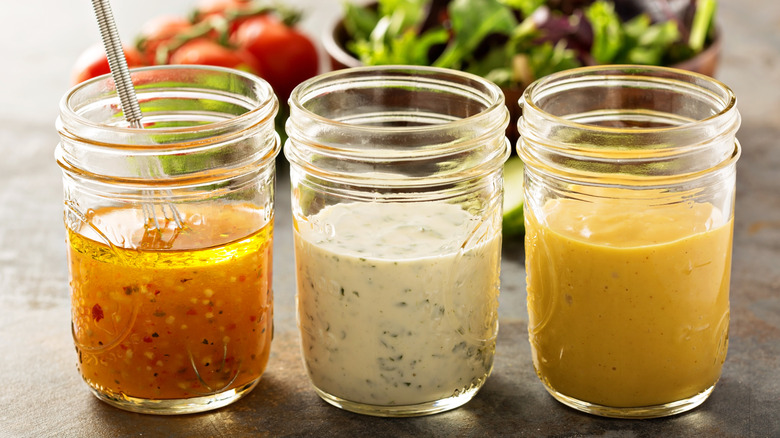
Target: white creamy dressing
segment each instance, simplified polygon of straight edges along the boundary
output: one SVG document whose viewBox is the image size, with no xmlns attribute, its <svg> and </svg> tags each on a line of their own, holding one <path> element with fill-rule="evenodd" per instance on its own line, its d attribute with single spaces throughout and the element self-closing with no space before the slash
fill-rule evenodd
<svg viewBox="0 0 780 438">
<path fill-rule="evenodd" d="M 306 367 L 313 384 L 320 390 L 349 401 L 374 405 L 411 405 L 444 399 L 481 386 L 492 368 L 497 330 L 500 259 L 500 234 L 495 226 L 483 223 L 457 205 L 440 202 L 418 203 L 343 203 L 324 208 L 306 222 L 298 221 L 295 236 L 298 291 L 297 298 L 299 324 L 302 336 L 302 350 Z"/>
</svg>

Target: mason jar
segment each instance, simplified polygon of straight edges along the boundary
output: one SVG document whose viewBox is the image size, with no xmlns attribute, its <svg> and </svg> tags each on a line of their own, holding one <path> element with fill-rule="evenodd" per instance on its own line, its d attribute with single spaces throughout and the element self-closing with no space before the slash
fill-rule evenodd
<svg viewBox="0 0 780 438">
<path fill-rule="evenodd" d="M 518 124 L 521 137 L 516 148 L 525 164 L 526 263 L 530 341 L 536 372 L 549 392 L 562 403 L 585 412 L 608 417 L 661 417 L 689 410 L 705 401 L 720 377 L 728 345 L 730 276 L 735 190 L 735 166 L 741 150 L 735 136 L 740 123 L 735 96 L 727 86 L 707 76 L 668 68 L 637 66 L 607 66 L 576 69 L 544 77 L 527 88 L 520 102 L 524 114 Z"/>
<path fill-rule="evenodd" d="M 244 396 L 257 384 L 267 364 L 271 344 L 273 305 L 271 283 L 275 164 L 280 145 L 273 121 L 279 105 L 269 84 L 253 75 L 217 67 L 163 66 L 131 71 L 143 116 L 142 129 L 131 127 L 125 122 L 112 79 L 107 75 L 83 83 L 68 91 L 61 102 L 57 126 L 61 139 L 55 157 L 63 172 L 64 208 L 72 306 L 72 332 L 82 377 L 98 398 L 121 409 L 154 414 L 182 414 L 216 409 Z"/>
<path fill-rule="evenodd" d="M 511 151 L 504 134 L 509 117 L 500 88 L 478 77 L 451 70 L 422 67 L 385 66 L 352 68 L 318 76 L 298 86 L 291 96 L 285 153 L 290 163 L 297 285 L 297 314 L 304 365 L 316 392 L 328 403 L 350 411 L 377 416 L 418 416 L 456 408 L 473 398 L 492 371 L 497 331 L 502 209 L 502 166 Z"/>
</svg>

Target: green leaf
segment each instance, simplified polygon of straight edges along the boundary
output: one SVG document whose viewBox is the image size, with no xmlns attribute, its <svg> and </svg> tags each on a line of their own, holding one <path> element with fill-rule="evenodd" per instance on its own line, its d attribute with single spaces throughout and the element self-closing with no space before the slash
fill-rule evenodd
<svg viewBox="0 0 780 438">
<path fill-rule="evenodd" d="M 651 25 L 650 17 L 646 14 L 640 14 L 627 22 L 623 24 L 624 31 L 627 36 L 636 40 L 643 38 L 643 35 L 647 32 Z"/>
<path fill-rule="evenodd" d="M 623 45 L 624 35 L 619 17 L 615 11 L 612 3 L 601 1 L 596 1 L 585 10 L 585 16 L 589 21 L 593 30 L 593 44 L 591 48 L 591 54 L 598 63 L 605 64 L 612 63 Z"/>
<path fill-rule="evenodd" d="M 472 53 L 489 34 L 499 34 L 510 35 L 518 22 L 510 9 L 496 0 L 453 0 L 449 5 L 448 9 L 452 25 L 452 30 L 454 37 L 442 55 L 434 61 L 433 65 L 439 67 L 460 68 L 464 59 Z"/>
<path fill-rule="evenodd" d="M 426 9 L 426 4 L 429 0 L 381 0 L 377 3 L 380 16 L 392 16 L 396 27 L 394 30 L 393 36 L 405 31 L 407 28 L 415 26 L 424 19 L 423 13 Z"/>
<path fill-rule="evenodd" d="M 409 54 L 410 60 L 413 63 L 419 65 L 427 65 L 430 63 L 429 56 L 429 51 L 433 46 L 446 43 L 449 39 L 449 32 L 445 28 L 431 29 L 418 36 L 411 35 L 417 41 L 408 47 L 399 49 L 404 50 Z"/>
<path fill-rule="evenodd" d="M 351 15 L 350 24 L 344 23 L 352 37 L 347 43 L 347 49 L 353 52 L 365 65 L 410 64 L 428 65 L 429 61 L 426 55 L 432 45 L 445 42 L 447 37 L 442 37 L 442 29 L 416 36 L 424 18 L 425 3 L 429 0 L 379 0 L 377 13 L 366 7 L 348 5 L 348 11 Z"/>
<path fill-rule="evenodd" d="M 624 45 L 619 55 L 615 57 L 614 62 L 634 64 L 657 65 L 661 64 L 665 53 L 669 50 L 670 46 L 678 40 L 680 35 L 676 23 L 669 21 L 652 25 L 649 16 L 642 14 L 625 23 L 623 27 L 625 36 Z"/>
<path fill-rule="evenodd" d="M 484 77 L 500 86 L 506 86 L 511 84 L 512 80 L 511 58 L 512 54 L 507 51 L 505 46 L 498 46 L 490 49 L 485 56 L 480 58 L 478 62 L 471 62 L 465 70 L 469 72 Z"/>
<path fill-rule="evenodd" d="M 534 21 L 530 18 L 526 18 L 512 29 L 509 39 L 505 44 L 491 47 L 486 54 L 478 59 L 470 59 L 466 70 L 483 77 L 501 86 L 507 87 L 520 83 L 525 85 L 529 83 L 525 79 L 533 75 L 526 75 L 517 71 L 516 62 L 518 57 L 524 57 L 530 51 L 534 50 L 536 46 L 535 39 L 539 37 L 540 33 Z"/>
<path fill-rule="evenodd" d="M 680 34 L 675 22 L 668 21 L 654 25 L 650 25 L 650 19 L 645 15 L 641 15 L 626 23 L 625 28 L 625 33 L 635 41 L 638 46 L 663 48 L 667 47 L 678 39 Z M 635 21 L 639 22 L 639 25 L 635 24 Z"/>
<path fill-rule="evenodd" d="M 344 8 L 345 12 L 343 22 L 346 31 L 354 40 L 363 40 L 367 39 L 378 22 L 379 18 L 376 12 L 372 9 L 358 6 L 348 2 L 344 2 Z"/>
<path fill-rule="evenodd" d="M 574 51 L 566 48 L 565 41 L 560 41 L 554 45 L 549 42 L 536 46 L 529 51 L 530 64 L 535 80 L 542 77 L 556 72 L 581 66 Z"/>
<path fill-rule="evenodd" d="M 696 9 L 688 41 L 688 44 L 695 54 L 703 49 L 707 37 L 710 33 L 713 27 L 715 14 L 717 9 L 717 0 L 697 0 Z"/>
<path fill-rule="evenodd" d="M 506 5 L 521 12 L 523 16 L 528 17 L 542 5 L 546 3 L 546 0 L 499 0 L 501 3 Z"/>
<path fill-rule="evenodd" d="M 347 47 L 356 54 L 365 65 L 386 65 L 393 64 L 416 65 L 428 65 L 430 61 L 428 55 L 430 49 L 433 45 L 446 43 L 449 37 L 448 32 L 444 29 L 432 29 L 418 36 L 410 29 L 388 42 L 370 41 L 356 41 Z"/>
</svg>

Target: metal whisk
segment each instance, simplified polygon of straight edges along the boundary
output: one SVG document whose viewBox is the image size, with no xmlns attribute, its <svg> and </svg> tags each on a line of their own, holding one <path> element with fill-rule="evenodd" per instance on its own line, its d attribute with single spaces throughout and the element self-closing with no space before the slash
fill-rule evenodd
<svg viewBox="0 0 780 438">
<path fill-rule="evenodd" d="M 131 127 L 142 129 L 142 114 L 131 78 L 122 45 L 108 0 L 92 0 L 93 7 L 98 23 L 103 44 L 106 52 L 109 65 L 125 118 Z M 165 219 L 174 221 L 177 229 L 183 228 L 183 219 L 174 204 L 167 202 L 162 205 L 162 214 Z M 160 230 L 161 226 L 153 203 L 144 203 L 142 207 L 147 223 L 153 223 L 156 230 Z M 159 161 L 154 160 L 144 171 L 149 176 L 161 175 L 163 171 Z M 145 191 L 144 194 L 151 198 L 156 197 L 152 191 Z M 171 218 L 167 217 L 170 212 Z"/>
</svg>

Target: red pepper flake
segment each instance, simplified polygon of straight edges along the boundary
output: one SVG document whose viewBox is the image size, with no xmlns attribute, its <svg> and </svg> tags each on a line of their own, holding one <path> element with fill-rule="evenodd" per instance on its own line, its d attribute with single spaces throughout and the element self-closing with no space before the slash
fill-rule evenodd
<svg viewBox="0 0 780 438">
<path fill-rule="evenodd" d="M 244 275 L 240 275 L 238 278 L 238 279 L 240 282 L 244 282 L 246 280 L 246 276 Z"/>
<path fill-rule="evenodd" d="M 93 318 L 95 322 L 99 322 L 100 320 L 104 318 L 104 314 L 102 308 L 99 304 L 95 304 L 92 308 L 91 312 Z"/>
<path fill-rule="evenodd" d="M 227 330 L 232 330 L 236 329 L 237 325 L 235 323 L 231 323 L 227 326 Z"/>
<path fill-rule="evenodd" d="M 249 318 L 249 319 L 251 322 L 255 322 L 257 318 L 256 317 L 255 315 L 251 315 Z"/>
<path fill-rule="evenodd" d="M 151 336 L 145 336 L 143 339 L 143 341 L 147 343 L 151 343 L 153 341 Z"/>
<path fill-rule="evenodd" d="M 155 290 L 154 295 L 159 295 L 161 291 L 159 290 Z"/>
<path fill-rule="evenodd" d="M 186 315 L 195 315 L 198 313 L 194 310 L 196 309 L 190 308 L 186 313 Z"/>
</svg>

